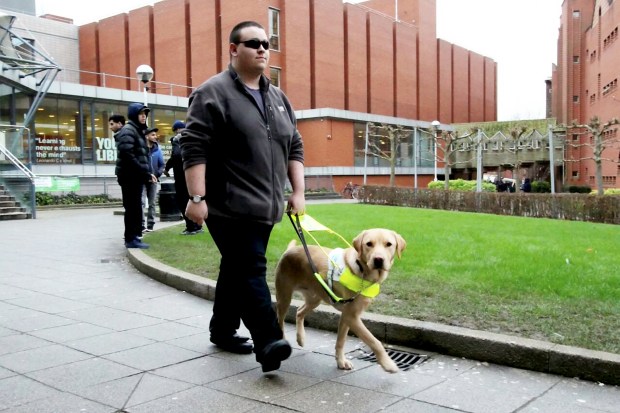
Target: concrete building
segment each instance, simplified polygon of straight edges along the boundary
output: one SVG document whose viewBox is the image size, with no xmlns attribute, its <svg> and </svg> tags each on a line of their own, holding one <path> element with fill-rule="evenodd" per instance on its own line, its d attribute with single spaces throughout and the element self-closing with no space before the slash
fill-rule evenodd
<svg viewBox="0 0 620 413">
<path fill-rule="evenodd" d="M 620 94 L 618 90 L 618 79 L 620 75 L 620 43 L 618 39 L 618 27 L 620 23 L 620 4 L 613 0 L 564 0 L 562 7 L 561 26 L 559 32 L 557 65 L 554 69 L 552 77 L 552 113 L 559 123 L 569 126 L 573 123 L 584 125 L 589 123 L 593 117 L 598 117 L 602 124 L 620 116 Z M 567 183 L 596 186 L 592 134 L 583 129 L 569 129 L 567 135 L 567 145 L 565 166 Z M 620 184 L 620 142 L 618 134 L 619 125 L 609 127 L 604 134 L 605 146 L 602 156 L 602 173 L 604 188 L 617 188 Z"/>
</svg>

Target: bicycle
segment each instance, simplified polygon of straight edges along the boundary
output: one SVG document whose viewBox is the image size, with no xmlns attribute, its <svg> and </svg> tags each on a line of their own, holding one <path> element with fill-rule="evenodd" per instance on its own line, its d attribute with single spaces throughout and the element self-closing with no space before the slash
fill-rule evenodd
<svg viewBox="0 0 620 413">
<path fill-rule="evenodd" d="M 360 185 L 356 184 L 351 183 L 353 182 L 348 182 L 345 186 L 342 192 L 343 197 L 347 199 L 358 199 L 359 195 L 359 189 Z"/>
</svg>

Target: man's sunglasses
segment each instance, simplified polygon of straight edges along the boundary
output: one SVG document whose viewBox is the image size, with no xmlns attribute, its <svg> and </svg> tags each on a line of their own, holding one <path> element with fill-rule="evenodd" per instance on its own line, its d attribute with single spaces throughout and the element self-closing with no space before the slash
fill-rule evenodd
<svg viewBox="0 0 620 413">
<path fill-rule="evenodd" d="M 261 45 L 265 50 L 269 50 L 270 43 L 266 40 L 260 41 L 262 40 L 254 39 L 249 39 L 251 40 L 241 41 L 236 44 L 243 44 L 247 47 L 254 49 L 258 49 Z"/>
</svg>

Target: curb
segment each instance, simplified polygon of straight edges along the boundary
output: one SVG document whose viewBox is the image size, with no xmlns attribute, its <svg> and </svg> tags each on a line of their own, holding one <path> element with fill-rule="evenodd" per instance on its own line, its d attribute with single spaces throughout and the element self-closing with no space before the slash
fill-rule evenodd
<svg viewBox="0 0 620 413">
<path fill-rule="evenodd" d="M 368 313 L 364 313 L 363 321 L 366 326 L 380 341 L 391 344 L 523 369 L 614 385 L 620 385 L 620 355 L 616 354 L 567 346 L 541 341 L 421 321 Z M 142 273 L 162 283 L 191 294 L 212 301 L 215 295 L 215 281 L 179 270 L 159 262 L 137 249 L 127 249 L 128 260 Z M 339 312 L 330 306 L 322 304 L 305 318 L 307 326 L 330 331 L 337 331 L 339 319 Z M 285 321 L 294 323 L 297 308 L 304 303 L 299 300 L 293 300 Z"/>
</svg>

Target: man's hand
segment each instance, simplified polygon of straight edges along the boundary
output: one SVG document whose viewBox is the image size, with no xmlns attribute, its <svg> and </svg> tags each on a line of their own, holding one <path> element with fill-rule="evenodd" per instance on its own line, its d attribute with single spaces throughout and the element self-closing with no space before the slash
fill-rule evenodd
<svg viewBox="0 0 620 413">
<path fill-rule="evenodd" d="M 300 193 L 293 192 L 288 199 L 286 211 L 291 213 L 293 215 L 301 215 L 305 213 L 305 197 L 303 192 L 298 192 Z"/>
<path fill-rule="evenodd" d="M 199 225 L 203 225 L 208 215 L 208 209 L 207 205 L 205 201 L 199 203 L 195 203 L 191 200 L 188 201 L 185 212 L 186 217 L 190 219 L 194 222 Z"/>
<path fill-rule="evenodd" d="M 156 183 L 157 181 L 157 177 L 153 174 L 151 174 L 150 177 L 150 182 L 152 183 Z"/>
</svg>

